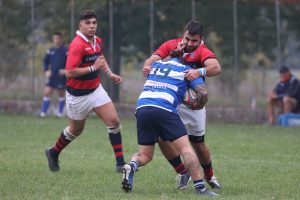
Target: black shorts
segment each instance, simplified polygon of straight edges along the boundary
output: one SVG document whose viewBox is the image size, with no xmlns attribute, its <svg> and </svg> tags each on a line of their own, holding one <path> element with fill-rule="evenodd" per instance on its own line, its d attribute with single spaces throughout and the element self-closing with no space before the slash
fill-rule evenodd
<svg viewBox="0 0 300 200">
<path fill-rule="evenodd" d="M 165 141 L 173 141 L 187 134 L 187 132 L 178 114 L 171 112 L 158 108 L 148 106 L 150 107 L 143 107 L 138 109 L 136 113 L 137 125 L 138 140 L 138 144 L 143 145 L 153 145 L 157 142 L 159 137 Z"/>
<path fill-rule="evenodd" d="M 46 85 L 47 86 L 52 87 L 50 88 L 61 89 L 65 89 L 66 83 L 66 77 L 64 76 L 54 75 L 56 76 L 50 76 L 50 77 L 47 82 Z"/>
</svg>

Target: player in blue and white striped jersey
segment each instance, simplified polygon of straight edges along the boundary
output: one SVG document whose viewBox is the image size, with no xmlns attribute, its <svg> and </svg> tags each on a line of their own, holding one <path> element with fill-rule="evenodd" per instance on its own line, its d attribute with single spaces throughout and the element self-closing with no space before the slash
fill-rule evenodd
<svg viewBox="0 0 300 200">
<path fill-rule="evenodd" d="M 184 77 L 186 73 L 184 72 L 192 68 L 180 63 L 178 58 L 173 58 L 168 61 L 158 61 L 153 63 L 151 71 L 144 86 L 144 90 L 139 97 L 137 104 L 137 109 L 147 106 L 151 106 L 163 109 L 168 111 L 177 113 L 177 107 L 182 101 L 185 92 L 188 86 L 195 89 L 195 85 L 204 84 L 204 81 L 202 77 L 191 81 L 186 81 Z"/>
<path fill-rule="evenodd" d="M 190 82 L 185 80 L 184 76 L 186 72 L 190 67 L 180 63 L 180 59 L 176 58 L 173 58 L 167 61 L 158 61 L 153 63 L 151 71 L 144 86 L 144 89 L 138 99 L 136 112 L 139 152 L 133 155 L 131 160 L 128 164 L 124 165 L 123 174 L 122 187 L 125 192 L 131 192 L 133 185 L 133 175 L 139 166 L 144 166 L 152 160 L 154 152 L 155 143 L 158 142 L 158 137 L 165 141 L 170 141 L 183 158 L 186 166 L 193 180 L 198 195 L 204 195 L 215 196 L 216 194 L 206 189 L 204 183 L 200 170 L 200 165 L 197 157 L 189 141 L 186 130 L 177 112 L 177 107 L 182 101 L 187 87 L 192 87 L 196 92 L 199 98 L 204 92 L 203 90 L 204 82 L 203 78 L 198 78 Z M 178 56 L 178 53 L 172 53 L 171 56 Z"/>
</svg>

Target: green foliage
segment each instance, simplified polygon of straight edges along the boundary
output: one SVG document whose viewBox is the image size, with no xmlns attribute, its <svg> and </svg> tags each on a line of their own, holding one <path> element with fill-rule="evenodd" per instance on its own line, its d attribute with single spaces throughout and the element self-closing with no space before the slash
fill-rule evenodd
<svg viewBox="0 0 300 200">
<path fill-rule="evenodd" d="M 88 119 L 84 133 L 74 141 L 63 151 L 60 159 L 61 171 L 55 174 L 49 171 L 44 153 L 45 148 L 54 144 L 61 131 L 67 124 L 67 118 L 59 119 L 53 118 L 41 119 L 28 116 L 0 115 L 0 158 L 1 162 L 0 169 L 0 195 L 1 199 L 104 199 L 200 199 L 194 193 L 194 188 L 191 182 L 186 190 L 178 192 L 175 188 L 175 173 L 170 165 L 156 148 L 154 160 L 146 166 L 139 169 L 135 176 L 133 193 L 126 194 L 121 189 L 121 175 L 115 173 L 113 151 L 108 139 L 105 126 L 96 118 L 92 117 Z M 300 193 L 298 188 L 300 163 L 299 147 L 300 137 L 298 128 L 286 128 L 246 125 L 220 124 L 208 124 L 206 139 L 211 151 L 216 174 L 225 189 L 218 191 L 221 195 L 220 199 L 252 200 L 261 199 L 300 199 Z M 136 131 L 135 120 L 122 119 L 122 129 L 125 157 L 128 162 L 132 154 L 138 150 L 136 139 Z M 201 199 L 212 199 L 207 197 L 201 197 Z"/>
<path fill-rule="evenodd" d="M 31 55 L 31 50 L 35 48 L 36 44 L 45 43 L 46 39 L 50 40 L 52 33 L 60 30 L 64 34 L 67 44 L 71 41 L 75 33 L 71 33 L 71 0 L 67 1 L 55 0 L 48 1 L 42 0 L 35 0 L 35 20 L 34 29 L 31 31 L 30 16 L 30 0 L 2 0 L 0 10 L 0 25 L 2 32 L 0 39 L 1 44 L 0 51 L 1 55 L 0 64 L 1 77 L 12 78 L 28 69 L 25 65 Z M 275 5 L 273 0 L 258 1 L 238 0 L 238 21 L 240 64 L 244 70 L 256 64 L 267 66 L 275 60 L 276 47 L 276 32 Z M 118 72 L 121 56 L 130 60 L 137 55 L 144 55 L 138 58 L 139 63 L 151 54 L 149 30 L 150 23 L 149 0 L 114 0 L 114 65 Z M 233 6 L 232 1 L 216 0 L 196 0 L 196 19 L 202 22 L 205 27 L 205 43 L 216 52 L 224 68 L 233 68 Z M 191 19 L 191 1 L 171 0 L 166 1 L 154 0 L 154 48 L 159 47 L 164 41 L 181 36 L 184 25 Z M 99 19 L 98 33 L 104 40 L 104 52 L 108 56 L 109 32 L 109 1 L 73 0 L 74 4 L 75 30 L 77 29 L 79 13 L 85 9 L 92 9 L 96 11 Z M 300 38 L 298 14 L 300 10 L 300 4 L 295 1 L 281 1 L 282 29 L 282 47 L 284 58 L 288 56 L 288 40 L 290 35 Z M 257 52 L 264 57 L 263 61 L 257 58 Z M 211 34 L 215 35 L 218 40 L 212 40 Z M 39 35 L 46 35 L 46 38 L 41 36 Z"/>
</svg>

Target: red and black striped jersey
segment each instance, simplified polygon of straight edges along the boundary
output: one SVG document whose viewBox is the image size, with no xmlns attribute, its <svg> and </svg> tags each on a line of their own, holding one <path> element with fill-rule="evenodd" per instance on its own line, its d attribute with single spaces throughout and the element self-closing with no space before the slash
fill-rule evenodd
<svg viewBox="0 0 300 200">
<path fill-rule="evenodd" d="M 183 57 L 186 62 L 185 64 L 188 65 L 193 68 L 200 68 L 204 67 L 204 61 L 211 58 L 216 58 L 215 54 L 210 50 L 207 48 L 203 41 L 202 41 L 200 45 L 197 48 L 197 49 L 190 53 L 184 53 Z M 172 50 L 176 50 L 177 46 L 182 40 L 182 38 L 180 38 L 176 39 L 170 40 L 164 43 L 152 54 L 157 55 L 158 55 L 162 58 L 164 58 L 168 56 Z"/>
<path fill-rule="evenodd" d="M 66 70 L 78 68 L 82 68 L 87 67 L 93 65 L 95 61 L 102 53 L 102 40 L 100 37 L 94 36 L 93 46 L 84 35 L 80 31 L 76 31 L 76 36 L 73 40 L 69 47 L 66 65 Z M 99 86 L 100 82 L 100 77 L 99 70 L 79 77 L 71 78 L 67 78 L 67 83 L 66 90 L 71 94 L 75 96 L 79 96 L 86 95 L 92 92 Z"/>
</svg>

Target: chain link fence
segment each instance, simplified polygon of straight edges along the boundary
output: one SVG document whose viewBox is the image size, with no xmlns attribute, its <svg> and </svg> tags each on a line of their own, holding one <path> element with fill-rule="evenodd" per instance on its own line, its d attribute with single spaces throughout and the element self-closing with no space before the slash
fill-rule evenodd
<svg viewBox="0 0 300 200">
<path fill-rule="evenodd" d="M 77 28 L 79 12 L 85 9 L 92 9 L 96 11 L 99 21 L 97 34 L 104 39 L 104 53 L 115 72 L 123 75 L 124 81 L 119 87 L 113 85 L 103 76 L 103 84 L 115 101 L 126 104 L 135 104 L 145 80 L 141 72 L 144 60 L 163 42 L 181 36 L 184 25 L 191 19 L 195 19 L 204 24 L 205 30 L 204 40 L 207 46 L 215 52 L 222 66 L 222 75 L 206 79 L 209 92 L 209 106 L 229 106 L 248 107 L 253 109 L 264 108 L 266 95 L 274 86 L 278 78 L 277 70 L 282 63 L 291 67 L 293 72 L 300 78 L 299 47 L 300 23 L 297 16 L 300 10 L 300 1 L 240 1 L 236 0 L 228 1 L 212 1 L 196 0 L 186 1 L 172 0 L 168 1 L 148 0 L 127 0 L 87 1 L 71 0 L 67 1 L 21 0 L 0 0 L 0 27 L 3 34 L 0 38 L 0 68 L 1 76 L 0 83 L 1 101 L 26 100 L 32 100 L 37 103 L 41 100 L 45 79 L 43 71 L 42 60 L 47 49 L 51 44 L 50 38 L 55 31 L 63 32 L 65 44 L 69 44 L 74 36 Z"/>
</svg>

